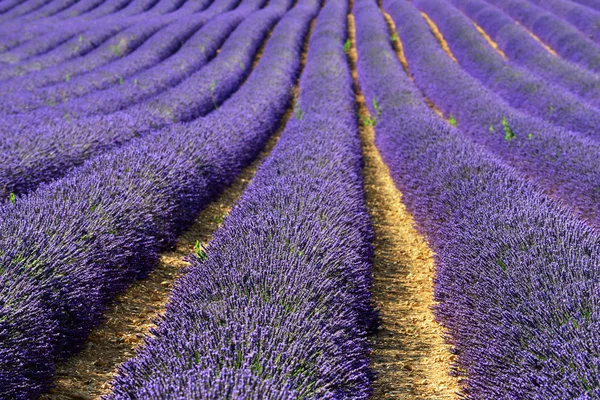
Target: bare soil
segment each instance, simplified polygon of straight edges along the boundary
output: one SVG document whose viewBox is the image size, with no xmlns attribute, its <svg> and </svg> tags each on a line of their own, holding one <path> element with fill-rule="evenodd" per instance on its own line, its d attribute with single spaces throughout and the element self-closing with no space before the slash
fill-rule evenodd
<svg viewBox="0 0 600 400">
<path fill-rule="evenodd" d="M 459 63 L 455 57 L 451 51 L 449 47 L 442 34 L 433 20 L 432 21 L 426 13 L 422 12 L 420 13 L 429 26 L 433 34 L 436 38 L 440 44 L 442 48 L 454 62 Z"/>
<path fill-rule="evenodd" d="M 423 238 L 415 231 L 413 219 L 401 202 L 401 193 L 397 190 L 383 161 L 374 143 L 374 128 L 369 126 L 361 126 L 360 134 L 365 165 L 363 169 L 366 199 L 375 232 L 373 270 L 374 285 L 373 298 L 381 316 L 381 323 L 377 336 L 373 338 L 372 367 L 379 376 L 374 385 L 373 399 L 458 399 L 459 385 L 457 379 L 449 375 L 454 357 L 443 339 L 444 331 L 434 319 L 431 309 L 433 305 L 433 285 L 434 267 L 432 254 Z M 348 15 L 351 44 L 350 58 L 360 116 L 368 116 L 368 111 L 357 81 L 355 35 L 353 15 Z"/>
<path fill-rule="evenodd" d="M 507 58 L 503 51 L 499 48 L 497 44 L 485 31 L 485 30 L 473 21 L 471 19 L 471 22 L 479 33 L 480 33 L 492 48 L 505 59 L 507 59 Z"/>
</svg>

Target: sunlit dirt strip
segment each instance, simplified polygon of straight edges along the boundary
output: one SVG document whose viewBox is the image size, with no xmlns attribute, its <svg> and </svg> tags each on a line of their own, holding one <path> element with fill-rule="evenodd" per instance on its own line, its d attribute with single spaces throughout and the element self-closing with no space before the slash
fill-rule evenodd
<svg viewBox="0 0 600 400">
<path fill-rule="evenodd" d="M 408 63 L 405 56 L 402 43 L 396 32 L 396 27 L 394 22 L 392 18 L 387 13 L 382 10 L 383 15 L 388 26 L 389 31 L 393 33 L 391 37 L 393 47 L 407 75 L 411 81 L 415 81 L 411 75 L 408 67 Z M 431 109 L 437 114 L 441 117 L 443 117 L 443 112 L 440 110 L 423 94 L 426 102 Z"/>
<path fill-rule="evenodd" d="M 266 159 L 277 142 L 289 119 L 293 114 L 293 105 L 298 94 L 297 85 L 290 89 L 294 99 L 284 115 L 276 132 L 272 135 L 265 148 L 251 165 L 245 168 L 235 182 L 199 214 L 191 228 L 179 238 L 175 249 L 163 253 L 158 264 L 146 279 L 136 282 L 125 292 L 117 296 L 109 310 L 105 314 L 107 320 L 90 333 L 83 351 L 57 366 L 55 385 L 41 400 L 96 399 L 111 392 L 110 381 L 115 375 L 117 366 L 135 355 L 136 349 L 143 344 L 143 338 L 155 325 L 154 321 L 163 311 L 168 299 L 174 281 L 185 269 L 188 265 L 184 258 L 193 253 L 196 241 L 206 246 L 215 231 L 220 225 L 251 180 L 261 162 Z M 303 49 L 301 59 L 301 71 L 305 66 L 309 40 L 316 20 L 312 21 Z M 261 56 L 263 52 L 261 47 L 257 57 Z"/>
<path fill-rule="evenodd" d="M 442 34 L 439 30 L 437 26 L 429 17 L 426 13 L 420 11 L 420 13 L 429 26 L 433 34 L 436 38 L 440 44 L 442 48 L 454 62 L 458 63 L 457 59 L 454 56 L 449 47 Z"/>
<path fill-rule="evenodd" d="M 363 169 L 367 204 L 375 231 L 373 269 L 373 298 L 380 312 L 382 322 L 377 335 L 373 340 L 372 366 L 378 375 L 378 379 L 374 382 L 374 399 L 458 399 L 459 386 L 457 379 L 449 375 L 453 358 L 448 345 L 444 343 L 442 327 L 435 322 L 431 308 L 433 304 L 433 282 L 434 268 L 432 254 L 422 237 L 414 230 L 414 221 L 401 202 L 401 194 L 395 187 L 388 170 L 374 144 L 374 130 L 372 126 L 361 126 L 360 133 L 365 164 Z M 360 116 L 369 116 L 357 81 L 355 36 L 353 15 L 349 15 L 349 28 L 351 43 L 350 57 L 358 107 Z"/>
<path fill-rule="evenodd" d="M 539 43 L 551 54 L 558 57 L 557 53 L 549 46 L 545 43 L 536 35 L 534 33 L 530 31 L 524 26 L 517 21 L 515 19 L 515 23 L 520 26 L 535 40 Z"/>
<path fill-rule="evenodd" d="M 506 55 L 504 53 L 498 46 L 496 42 L 492 40 L 492 38 L 485 32 L 486 31 L 473 21 L 469 19 L 476 29 L 483 37 L 494 50 L 505 59 L 507 59 Z"/>
</svg>

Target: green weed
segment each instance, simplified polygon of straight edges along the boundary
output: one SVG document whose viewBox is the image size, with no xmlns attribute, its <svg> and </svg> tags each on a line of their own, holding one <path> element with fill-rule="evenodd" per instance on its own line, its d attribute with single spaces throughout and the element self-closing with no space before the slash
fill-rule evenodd
<svg viewBox="0 0 600 400">
<path fill-rule="evenodd" d="M 194 247 L 194 252 L 196 256 L 199 260 L 204 261 L 207 259 L 207 255 L 206 250 L 202 244 L 197 240 Z"/>
<path fill-rule="evenodd" d="M 457 125 L 457 121 L 455 117 L 454 118 L 453 114 L 450 114 L 450 116 L 447 121 L 454 127 L 458 126 Z"/>
<path fill-rule="evenodd" d="M 502 125 L 505 133 L 504 139 L 508 142 L 509 142 L 516 138 L 516 134 L 514 132 L 510 127 L 508 121 L 506 117 L 503 117 L 502 121 Z"/>
<path fill-rule="evenodd" d="M 343 48 L 344 52 L 347 54 L 348 54 L 350 50 L 352 45 L 350 39 L 349 39 L 344 43 Z"/>
</svg>

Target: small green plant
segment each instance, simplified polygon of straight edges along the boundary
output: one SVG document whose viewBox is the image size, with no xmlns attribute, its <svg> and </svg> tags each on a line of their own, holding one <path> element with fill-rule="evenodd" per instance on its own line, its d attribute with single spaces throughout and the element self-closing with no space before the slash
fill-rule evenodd
<svg viewBox="0 0 600 400">
<path fill-rule="evenodd" d="M 349 39 L 344 43 L 343 48 L 344 52 L 347 54 L 348 54 L 351 48 L 352 44 L 350 39 Z"/>
<path fill-rule="evenodd" d="M 490 132 L 494 132 L 495 130 L 493 126 L 494 125 L 490 125 L 489 130 Z"/>
<path fill-rule="evenodd" d="M 207 254 L 205 249 L 203 245 L 197 240 L 194 247 L 194 251 L 195 255 L 199 260 L 203 261 L 207 259 Z"/>
<path fill-rule="evenodd" d="M 375 97 L 373 97 L 373 102 L 372 100 L 373 106 L 378 116 L 381 115 L 381 111 L 380 106 L 379 106 Z"/>
<path fill-rule="evenodd" d="M 69 82 L 72 75 L 72 73 L 68 73 L 65 77 L 66 82 Z"/>
<path fill-rule="evenodd" d="M 71 121 L 69 113 L 65 112 L 63 117 L 69 124 Z"/>
<path fill-rule="evenodd" d="M 455 117 L 454 118 L 453 114 L 450 114 L 450 116 L 448 120 L 447 121 L 454 127 L 458 126 L 457 125 L 457 121 Z"/>
<path fill-rule="evenodd" d="M 92 204 L 90 208 L 90 212 L 94 213 L 97 209 L 99 204 L 97 203 L 93 204 Z"/>
<path fill-rule="evenodd" d="M 395 42 L 399 40 L 399 36 L 397 32 L 395 32 L 390 36 L 390 40 L 393 42 Z"/>
<path fill-rule="evenodd" d="M 368 115 L 361 115 L 360 118 L 364 126 L 371 127 L 375 126 L 376 124 L 376 119 Z"/>
<path fill-rule="evenodd" d="M 83 42 L 83 37 L 84 36 L 80 35 L 78 37 L 78 42 L 81 43 Z"/>
<path fill-rule="evenodd" d="M 216 110 L 218 110 L 218 106 L 216 102 L 216 100 L 214 96 L 214 91 L 216 87 L 216 80 L 213 80 L 211 84 L 210 89 L 211 95 L 215 109 Z"/>
<path fill-rule="evenodd" d="M 551 103 L 549 107 L 549 108 L 551 115 L 554 111 L 554 107 L 552 103 Z"/>
<path fill-rule="evenodd" d="M 507 266 L 503 261 L 502 259 L 498 259 L 497 258 L 496 263 L 503 271 L 505 271 L 507 270 Z"/>
<path fill-rule="evenodd" d="M 120 43 L 113 45 L 110 46 L 110 49 L 114 55 L 118 57 L 122 55 L 123 51 L 122 46 L 121 48 L 122 44 L 120 41 Z"/>
<path fill-rule="evenodd" d="M 15 193 L 11 192 L 9 196 L 9 198 L 10 202 L 14 205 L 16 202 L 16 197 Z"/>
<path fill-rule="evenodd" d="M 531 140 L 533 136 L 533 134 L 531 133 L 528 134 L 528 139 Z"/>
<path fill-rule="evenodd" d="M 217 215 L 213 216 L 213 221 L 218 224 L 220 224 L 224 222 L 224 216 L 222 215 Z"/>
<path fill-rule="evenodd" d="M 119 83 L 120 84 L 122 85 L 124 83 L 124 79 L 123 76 L 120 76 Z"/>
<path fill-rule="evenodd" d="M 136 79 L 138 78 L 134 79 L 134 85 L 137 86 L 138 84 L 138 79 Z"/>
<path fill-rule="evenodd" d="M 300 103 L 295 103 L 294 108 L 294 117 L 298 120 L 302 120 L 305 114 L 304 110 L 303 112 L 302 110 L 299 104 Z"/>
<path fill-rule="evenodd" d="M 516 138 L 516 136 L 514 132 L 510 127 L 508 121 L 506 117 L 503 117 L 502 121 L 502 125 L 505 133 L 504 139 L 508 142 L 509 142 Z"/>
</svg>

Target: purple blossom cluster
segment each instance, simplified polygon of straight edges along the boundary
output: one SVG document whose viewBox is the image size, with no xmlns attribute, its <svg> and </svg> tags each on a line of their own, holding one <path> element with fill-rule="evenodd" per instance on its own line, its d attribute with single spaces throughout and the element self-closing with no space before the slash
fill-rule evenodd
<svg viewBox="0 0 600 400">
<path fill-rule="evenodd" d="M 138 83 L 130 82 L 111 90 L 94 92 L 77 102 L 68 102 L 64 109 L 56 108 L 57 114 L 69 116 L 44 125 L 27 125 L 12 132 L 5 132 L 0 148 L 7 162 L 0 169 L 0 179 L 6 197 L 11 193 L 23 194 L 34 190 L 40 183 L 57 178 L 89 158 L 174 122 L 189 121 L 217 110 L 226 99 L 239 88 L 251 70 L 254 57 L 269 31 L 291 4 L 291 0 L 273 0 L 267 8 L 248 16 L 258 5 L 256 0 L 245 0 L 242 6 L 235 11 L 216 18 L 203 29 L 183 56 L 196 52 L 196 65 L 189 69 L 201 68 L 174 87 L 168 87 L 169 77 L 182 77 L 182 73 L 173 75 L 169 69 L 181 62 L 181 57 L 174 57 L 173 63 L 165 62 L 141 74 Z M 235 27 L 231 25 L 244 16 L 248 17 L 230 34 L 217 57 L 206 63 L 229 32 Z M 33 113 L 35 121 L 45 121 L 50 110 L 40 109 Z M 135 106 L 130 105 L 145 97 L 151 98 Z M 101 115 L 103 111 L 117 111 L 128 106 L 127 110 Z M 96 114 L 82 119 L 76 119 L 81 114 Z"/>
<path fill-rule="evenodd" d="M 42 29 L 43 24 L 28 24 L 23 27 L 23 22 L 15 21 L 12 27 L 4 27 L 7 31 L 0 39 L 0 48 L 6 52 L 2 55 L 1 60 L 8 63 L 15 63 L 36 55 L 41 55 L 51 50 L 55 53 L 60 50 L 65 57 L 73 56 L 82 51 L 94 44 L 91 40 L 89 44 L 84 39 L 92 39 L 107 28 L 117 25 L 129 27 L 145 20 L 152 20 L 158 17 L 168 18 L 185 15 L 205 8 L 207 3 L 187 2 L 189 6 L 178 10 L 168 15 L 162 15 L 176 9 L 182 4 L 181 0 L 162 0 L 156 7 L 152 8 L 155 3 L 148 0 L 139 0 L 135 3 L 140 7 L 129 7 L 112 15 L 90 21 L 74 19 L 68 19 L 59 25 L 58 30 L 55 24 L 50 23 L 47 30 Z M 138 15 L 127 16 L 126 10 L 137 11 Z M 166 6 L 161 8 L 160 13 L 158 5 Z M 153 9 L 145 11 L 148 7 Z"/>
<path fill-rule="evenodd" d="M 117 0 L 107 0 L 96 11 L 79 17 L 69 18 L 60 23 L 49 18 L 39 19 L 32 24 L 25 25 L 18 19 L 3 23 L 0 29 L 0 50 L 5 51 L 32 40 L 50 43 L 60 40 L 65 41 L 72 37 L 83 36 L 88 33 L 87 29 L 92 27 L 99 28 L 115 22 L 124 22 L 130 25 L 148 18 L 154 17 L 168 13 L 181 16 L 187 13 L 199 11 L 205 7 L 202 2 L 177 0 L 135 0 L 131 1 Z M 117 10 L 111 14 L 110 10 Z"/>
<path fill-rule="evenodd" d="M 467 140 L 460 128 L 453 128 L 435 116 L 404 72 L 390 45 L 389 34 L 381 13 L 372 0 L 359 0 L 355 6 L 359 80 L 369 107 L 376 98 L 380 114 L 376 127 L 376 143 L 421 231 L 434 251 L 437 266 L 435 279 L 436 315 L 449 331 L 448 337 L 457 355 L 456 372 L 466 376 L 465 396 L 472 399 L 592 399 L 600 396 L 600 359 L 596 347 L 600 340 L 600 319 L 598 298 L 600 277 L 600 236 L 559 203 L 540 193 L 540 188 L 480 146 Z M 411 4 L 401 0 L 384 0 L 383 6 L 396 22 L 400 35 L 417 27 L 409 19 L 421 17 Z M 421 48 L 421 52 L 429 55 L 429 48 Z"/>
<path fill-rule="evenodd" d="M 253 180 L 206 249 L 206 256 L 191 255 L 192 265 L 176 284 L 164 315 L 141 351 L 122 366 L 109 399 L 154 398 L 183 398 L 208 399 L 234 398 L 255 399 L 367 399 L 371 393 L 367 333 L 376 319 L 370 304 L 370 240 L 372 233 L 365 204 L 362 183 L 360 143 L 358 137 L 352 81 L 343 46 L 346 36 L 347 2 L 328 2 L 319 14 L 309 45 L 307 64 L 300 83 L 300 95 L 296 106 L 299 112 L 288 124 L 272 153 L 259 168 Z"/>
<path fill-rule="evenodd" d="M 131 26 L 87 53 L 73 59 L 73 52 L 78 53 L 80 44 L 83 40 L 86 32 L 77 36 L 77 43 L 67 42 L 62 48 L 70 60 L 41 70 L 33 74 L 26 74 L 20 77 L 24 71 L 20 69 L 18 64 L 6 71 L 5 76 L 0 76 L 3 80 L 13 75 L 14 78 L 0 83 L 0 91 L 7 92 L 29 90 L 67 81 L 77 76 L 114 62 L 116 63 L 118 72 L 119 60 L 141 47 L 141 54 L 136 62 L 141 62 L 140 58 L 147 63 L 152 61 L 146 53 L 152 53 L 156 43 L 152 43 L 148 46 L 141 46 L 158 31 L 173 22 L 182 19 L 186 14 L 188 19 L 194 17 L 189 12 L 178 16 L 175 12 L 162 17 L 146 18 Z M 52 41 L 48 42 L 44 40 L 33 40 L 10 51 L 10 57 L 19 57 L 19 53 L 25 53 L 22 57 L 29 57 L 33 51 L 36 55 L 40 50 L 47 51 L 46 46 L 56 46 Z M 237 4 L 239 0 L 231 0 L 227 1 L 215 1 L 203 14 L 204 21 L 213 16 L 226 11 Z M 90 38 L 94 39 L 99 33 L 104 37 L 107 31 L 121 25 L 114 21 L 107 26 L 100 26 L 100 32 L 94 30 Z M 109 68 L 109 76 L 108 81 L 114 83 L 119 81 L 119 75 L 113 76 L 117 72 Z M 120 64 L 129 64 L 131 70 L 135 64 L 123 59 Z M 210 0 L 203 0 L 198 4 L 202 8 L 208 4 Z M 39 66 L 34 61 L 34 67 Z M 127 70 L 121 72 L 127 75 Z M 59 31 L 56 35 L 62 35 Z"/>
<path fill-rule="evenodd" d="M 488 2 L 500 8 L 509 15 L 532 32 L 559 54 L 562 57 L 567 60 L 581 65 L 597 73 L 600 72 L 600 50 L 595 42 L 585 36 L 573 26 L 555 15 L 525 0 L 485 0 Z"/>
<path fill-rule="evenodd" d="M 492 48 L 464 15 L 445 0 L 414 0 L 415 6 L 428 15 L 436 24 L 463 70 L 480 81 L 487 87 L 507 101 L 511 106 L 570 130 L 581 133 L 589 137 L 600 140 L 600 110 L 587 104 L 575 95 L 563 90 L 558 86 L 537 77 L 527 70 L 505 60 Z"/>
<path fill-rule="evenodd" d="M 600 107 L 600 77 L 587 69 L 551 54 L 521 26 L 516 24 L 514 20 L 497 8 L 488 4 L 483 0 L 450 0 L 454 5 L 460 9 L 486 32 L 511 61 L 523 66 L 543 79 L 561 86 L 577 95 L 595 107 Z"/>
<path fill-rule="evenodd" d="M 551 12 L 556 15 L 561 19 L 569 23 L 577 28 L 589 38 L 595 42 L 600 44 L 600 13 L 590 8 L 575 3 L 571 1 L 559 0 L 527 0 Z"/>
<path fill-rule="evenodd" d="M 0 397 L 22 399 L 33 397 L 49 386 L 55 362 L 79 348 L 90 328 L 97 324 L 108 301 L 134 279 L 144 277 L 156 262 L 160 250 L 173 244 L 176 235 L 190 223 L 196 214 L 256 156 L 278 124 L 291 98 L 290 88 L 298 77 L 303 40 L 320 5 L 313 1 L 302 1 L 277 24 L 266 46 L 263 57 L 243 86 L 216 111 L 205 118 L 186 124 L 176 124 L 136 140 L 128 145 L 93 158 L 63 178 L 43 186 L 33 193 L 0 205 L 0 266 Z"/>
<path fill-rule="evenodd" d="M 183 17 L 154 33 L 137 48 L 129 54 L 90 71 L 73 77 L 67 72 L 68 76 L 60 83 L 56 83 L 49 87 L 44 87 L 34 91 L 16 91 L 0 97 L 0 111 L 6 114 L 13 113 L 26 113 L 30 110 L 45 106 L 60 104 L 93 91 L 101 90 L 130 79 L 132 75 L 161 63 L 181 48 L 181 44 L 185 42 L 208 21 L 220 13 L 228 11 L 237 1 L 215 1 L 210 8 L 204 12 Z"/>
<path fill-rule="evenodd" d="M 395 21 L 399 37 L 403 45 L 409 69 L 416 84 L 431 101 L 449 117 L 453 116 L 456 125 L 467 138 L 483 146 L 542 186 L 547 194 L 562 201 L 595 227 L 600 227 L 600 192 L 598 188 L 600 180 L 600 141 L 586 138 L 510 107 L 500 96 L 486 88 L 449 58 L 432 34 L 429 27 L 416 8 L 407 3 L 395 2 L 386 9 Z"/>
</svg>

